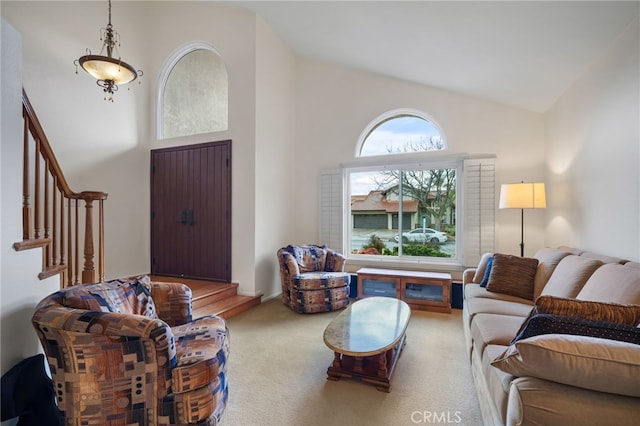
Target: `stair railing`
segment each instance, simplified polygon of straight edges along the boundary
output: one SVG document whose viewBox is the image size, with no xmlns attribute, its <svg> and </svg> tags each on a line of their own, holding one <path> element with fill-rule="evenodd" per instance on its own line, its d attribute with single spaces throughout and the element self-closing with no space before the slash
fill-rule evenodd
<svg viewBox="0 0 640 426">
<path fill-rule="evenodd" d="M 104 281 L 104 202 L 107 198 L 107 193 L 95 191 L 74 192 L 70 188 L 37 117 L 24 90 L 23 91 L 23 118 L 24 122 L 23 145 L 23 195 L 22 216 L 23 240 L 13 244 L 14 249 L 18 251 L 39 247 L 43 248 L 43 269 L 37 276 L 42 280 L 60 273 L 62 288 L 82 283 Z M 94 242 L 97 238 L 97 269 L 96 271 Z M 80 244 L 81 240 L 83 245 L 82 260 L 80 256 Z M 83 204 L 85 210 L 82 216 L 80 208 Z M 94 229 L 94 222 L 97 216 L 97 229 Z M 93 204 L 97 201 L 97 213 Z"/>
</svg>

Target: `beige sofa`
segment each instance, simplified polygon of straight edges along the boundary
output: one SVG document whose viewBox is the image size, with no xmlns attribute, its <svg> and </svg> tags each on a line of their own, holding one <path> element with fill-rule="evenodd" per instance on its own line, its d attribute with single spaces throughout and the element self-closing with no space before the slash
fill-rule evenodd
<svg viewBox="0 0 640 426">
<path fill-rule="evenodd" d="M 475 383 L 485 425 L 624 425 L 639 424 L 640 415 L 640 263 L 578 250 L 570 247 L 542 248 L 530 259 L 501 255 L 485 254 L 476 268 L 465 270 L 463 276 L 464 292 L 463 325 Z M 566 316 L 608 321 L 605 328 L 596 330 L 625 336 L 626 341 L 554 331 L 557 323 L 587 321 Z M 611 321 L 625 324 L 615 325 L 615 331 L 608 328 Z M 543 321 L 550 321 L 554 327 L 547 327 Z M 520 340 L 513 341 L 522 332 Z"/>
</svg>

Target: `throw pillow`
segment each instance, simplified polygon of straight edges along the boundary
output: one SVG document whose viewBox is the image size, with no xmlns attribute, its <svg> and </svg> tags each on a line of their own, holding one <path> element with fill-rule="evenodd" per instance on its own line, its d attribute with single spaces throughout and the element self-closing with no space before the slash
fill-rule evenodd
<svg viewBox="0 0 640 426">
<path fill-rule="evenodd" d="M 580 335 L 627 342 L 640 345 L 640 328 L 611 322 L 593 320 L 589 320 L 581 318 L 546 314 L 538 314 L 531 317 L 526 326 L 516 337 L 510 344 L 533 336 L 547 334 L 559 334 Z"/>
<path fill-rule="evenodd" d="M 533 377 L 597 391 L 635 397 L 640 397 L 640 387 L 637 382 L 640 375 L 640 346 L 618 341 L 607 341 L 604 345 L 602 339 L 582 336 L 547 334 L 521 340 L 511 345 L 491 363 L 492 366 L 517 377 Z"/>
<path fill-rule="evenodd" d="M 532 309 L 516 335 L 520 334 L 524 329 L 532 317 L 537 314 L 549 314 L 576 317 L 590 320 L 603 321 L 633 326 L 640 324 L 640 305 L 626 305 L 620 304 L 589 301 L 576 299 L 556 297 L 547 295 L 541 295 L 536 300 Z"/>
<path fill-rule="evenodd" d="M 493 257 L 493 253 L 484 253 L 481 258 L 476 268 L 475 267 L 475 272 L 473 277 L 472 280 L 473 283 L 480 283 L 484 275 L 486 268 L 487 263 L 489 259 Z"/>
<path fill-rule="evenodd" d="M 493 262 L 493 257 L 490 257 L 487 262 L 485 272 L 482 279 L 480 283 L 480 287 L 486 287 L 488 282 Z"/>
<path fill-rule="evenodd" d="M 492 265 L 486 288 L 489 291 L 501 293 L 523 298 L 529 300 L 533 300 L 534 281 L 538 263 L 538 260 L 534 258 L 527 258 L 497 253 L 493 257 Z"/>
</svg>

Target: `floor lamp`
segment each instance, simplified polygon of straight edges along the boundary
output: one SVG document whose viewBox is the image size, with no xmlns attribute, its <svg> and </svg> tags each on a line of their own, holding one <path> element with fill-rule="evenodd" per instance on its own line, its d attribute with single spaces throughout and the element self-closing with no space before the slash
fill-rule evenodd
<svg viewBox="0 0 640 426">
<path fill-rule="evenodd" d="M 499 209 L 521 209 L 521 238 L 520 249 L 521 257 L 524 257 L 524 209 L 535 209 L 546 208 L 545 184 L 537 182 L 503 184 L 501 185 Z"/>
</svg>

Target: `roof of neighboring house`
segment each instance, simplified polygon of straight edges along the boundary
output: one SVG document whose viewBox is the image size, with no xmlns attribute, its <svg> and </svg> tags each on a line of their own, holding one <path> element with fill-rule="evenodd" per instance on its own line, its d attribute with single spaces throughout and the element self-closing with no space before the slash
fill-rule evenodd
<svg viewBox="0 0 640 426">
<path fill-rule="evenodd" d="M 399 201 L 390 201 L 386 199 L 385 191 L 375 190 L 366 195 L 356 195 L 351 197 L 351 210 L 355 212 L 369 211 L 371 212 L 375 211 L 389 213 L 397 213 L 399 210 Z M 408 213 L 415 213 L 418 208 L 418 202 L 415 200 L 405 200 L 403 203 L 403 212 Z"/>
</svg>

